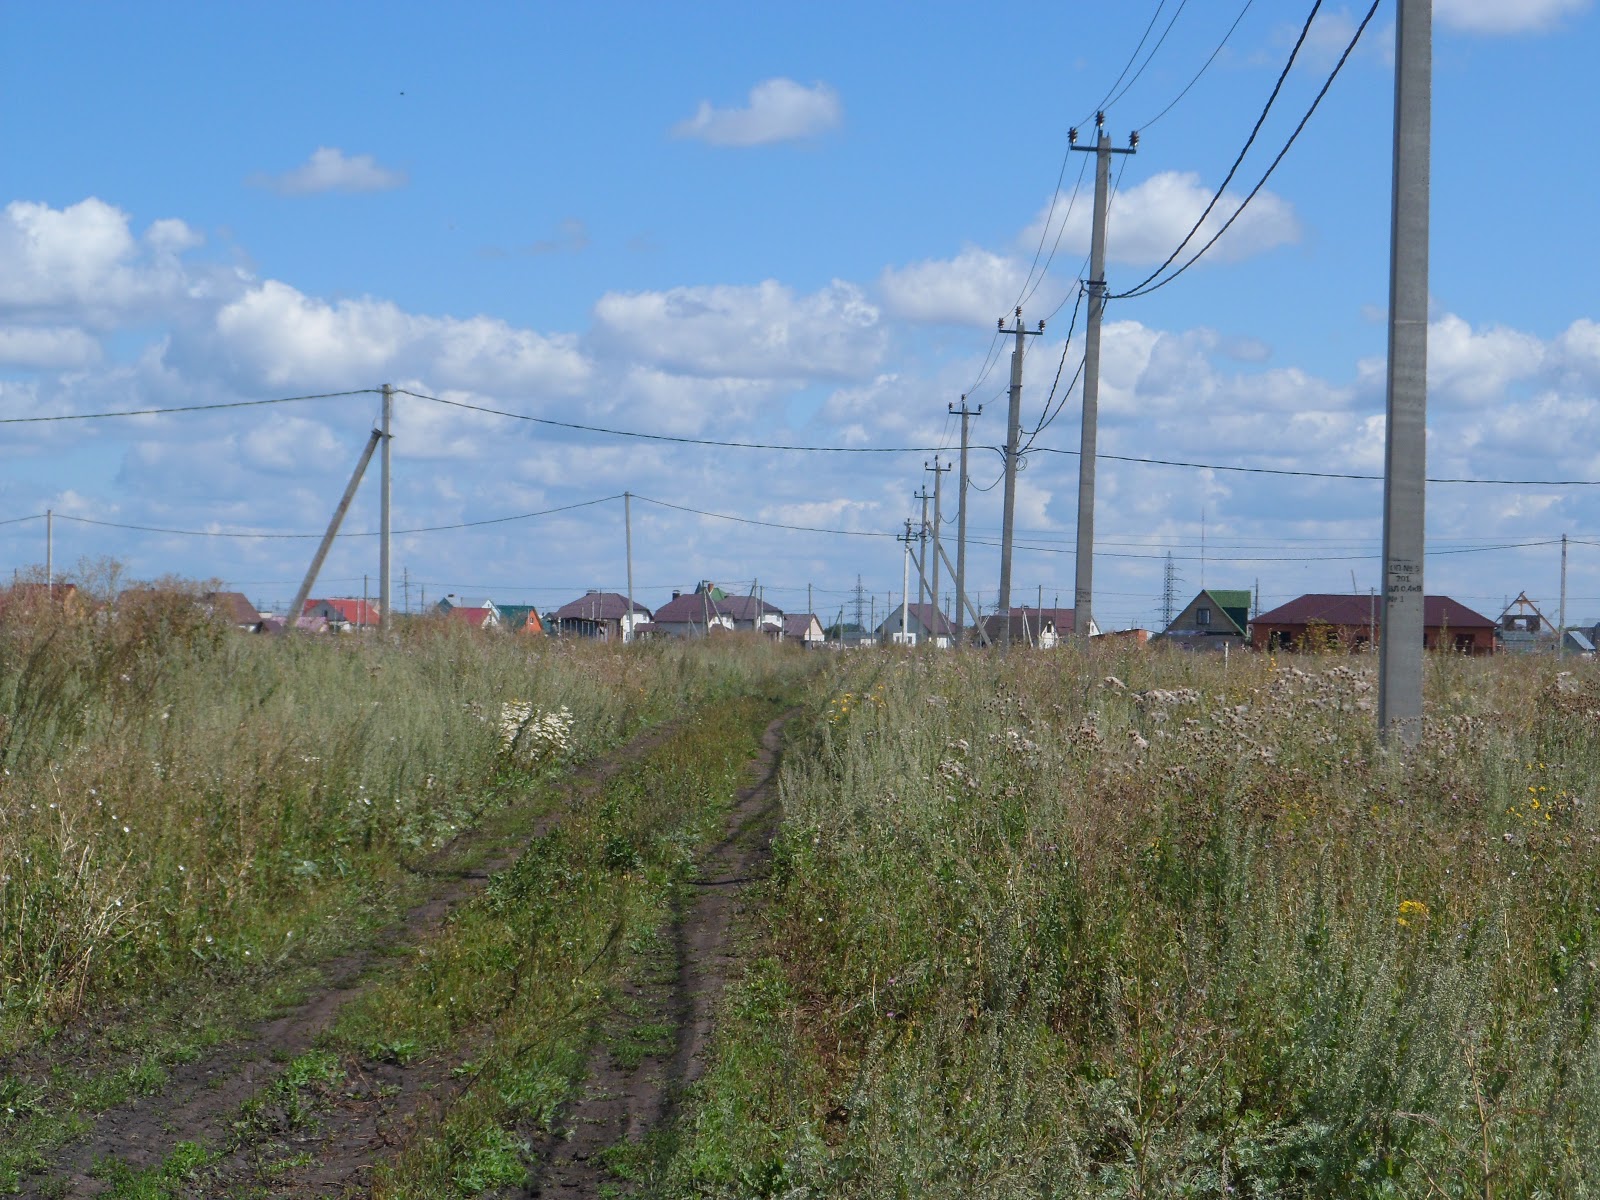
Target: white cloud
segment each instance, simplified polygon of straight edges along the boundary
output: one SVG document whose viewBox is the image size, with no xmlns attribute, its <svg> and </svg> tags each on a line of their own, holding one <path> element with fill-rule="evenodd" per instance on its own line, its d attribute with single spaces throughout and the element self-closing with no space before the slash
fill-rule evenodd
<svg viewBox="0 0 1600 1200">
<path fill-rule="evenodd" d="M 134 236 L 128 213 L 93 197 L 62 209 L 27 201 L 10 202 L 0 215 L 0 312 L 24 313 L 29 320 L 63 313 L 92 326 L 114 325 L 128 319 L 147 320 L 208 286 L 208 275 L 191 276 L 179 259 L 180 253 L 201 243 L 201 236 L 182 221 L 169 219 L 153 222 L 142 239 Z"/>
<path fill-rule="evenodd" d="M 1213 196 L 1195 173 L 1169 171 L 1156 174 L 1136 186 L 1119 191 L 1112 199 L 1107 220 L 1107 255 L 1109 260 L 1126 264 L 1153 265 L 1165 260 L 1198 220 Z M 1238 261 L 1299 240 L 1302 230 L 1290 202 L 1264 188 L 1200 262 Z M 1089 250 L 1092 215 L 1088 196 L 1082 195 L 1072 204 L 1064 194 L 1056 200 L 1049 237 L 1053 243 L 1058 225 L 1066 221 L 1059 245 L 1068 253 L 1081 256 Z M 1244 197 L 1226 191 L 1176 262 L 1181 264 L 1201 249 L 1237 209 Z M 1019 238 L 1021 245 L 1038 246 L 1049 204 Z"/>
<path fill-rule="evenodd" d="M 1509 384 L 1538 373 L 1546 350 L 1538 337 L 1498 325 L 1478 332 L 1459 316 L 1447 314 L 1430 323 L 1428 339 L 1428 390 L 1473 405 L 1492 404 L 1504 397 Z"/>
<path fill-rule="evenodd" d="M 701 101 L 695 115 L 675 125 L 672 132 L 675 137 L 699 139 L 718 146 L 748 147 L 813 137 L 837 126 L 842 119 L 843 109 L 837 91 L 821 81 L 808 88 L 789 79 L 778 77 L 761 82 L 750 89 L 748 106 L 741 108 L 715 109 L 709 101 Z"/>
<path fill-rule="evenodd" d="M 407 181 L 405 173 L 380 166 L 372 155 L 347 156 L 340 148 L 323 146 L 316 149 L 305 164 L 277 175 L 258 173 L 248 180 L 253 186 L 264 187 L 284 195 L 297 196 L 331 192 L 367 192 L 391 190 L 404 186 Z"/>
<path fill-rule="evenodd" d="M 878 286 L 888 312 L 908 320 L 990 326 L 1014 304 L 1026 276 L 1021 261 L 969 246 L 952 260 L 927 260 L 900 268 L 888 267 L 881 274 Z"/>
<path fill-rule="evenodd" d="M 325 387 L 372 385 L 384 375 L 407 369 L 433 376 L 443 386 L 570 391 L 588 379 L 590 367 L 569 335 L 544 336 L 486 316 L 462 320 L 412 315 L 390 302 L 367 298 L 330 303 L 304 295 L 285 283 L 268 280 L 223 307 L 216 313 L 215 332 L 225 357 L 275 387 L 295 383 Z"/>
<path fill-rule="evenodd" d="M 0 327 L 0 365 L 42 369 L 80 369 L 98 362 L 102 356 L 100 343 L 83 330 L 69 327 Z"/>
<path fill-rule="evenodd" d="M 596 344 L 639 360 L 692 374 L 760 379 L 792 379 L 858 377 L 872 372 L 886 347 L 878 311 L 855 285 L 837 280 L 817 293 L 799 297 L 788 287 L 770 280 L 752 287 L 722 285 L 675 288 L 664 292 L 606 293 L 594 309 Z"/>
<path fill-rule="evenodd" d="M 1546 32 L 1558 26 L 1564 17 L 1587 11 L 1592 0 L 1436 0 L 1435 15 L 1440 24 L 1466 32 L 1485 34 L 1513 34 Z"/>
</svg>

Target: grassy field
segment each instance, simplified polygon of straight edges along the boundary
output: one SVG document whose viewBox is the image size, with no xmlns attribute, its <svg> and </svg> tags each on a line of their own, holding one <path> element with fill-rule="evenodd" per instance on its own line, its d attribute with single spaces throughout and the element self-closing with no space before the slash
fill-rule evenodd
<svg viewBox="0 0 1600 1200">
<path fill-rule="evenodd" d="M 1141 1196 L 1586 1196 L 1600 1190 L 1600 1029 L 1595 1029 L 1597 916 L 1600 912 L 1600 684 L 1590 663 L 1442 658 L 1429 661 L 1427 733 L 1415 754 L 1386 754 L 1375 740 L 1370 659 L 1065 654 L 860 658 L 810 746 L 790 756 L 783 782 L 786 822 L 748 968 L 727 1004 L 714 1068 L 700 1086 L 667 1168 L 671 1195 L 880 1197 Z"/>
<path fill-rule="evenodd" d="M 373 639 L 249 638 L 212 623 L 175 597 L 105 621 L 0 624 L 0 1185 L 10 1184 L 94 1116 L 134 1095 L 159 1093 L 170 1071 L 318 986 L 317 964 L 363 946 L 436 882 L 435 856 L 515 803 L 522 821 L 559 802 L 564 773 L 654 723 L 706 724 L 706 713 L 736 712 L 797 669 L 799 658 L 765 646 L 638 646 L 621 653 L 604 645 L 489 639 L 422 624 L 388 645 Z M 520 867 L 583 874 L 595 854 L 614 875 L 661 873 L 661 847 L 708 817 L 694 809 L 660 813 L 648 837 L 620 818 L 645 802 L 613 800 Z M 433 1044 L 441 1015 L 402 997 L 410 979 L 385 1012 L 380 988 L 321 1053 L 422 1053 Z M 506 981 L 494 972 L 528 964 L 485 932 L 467 957 L 491 991 Z M 516 874 L 491 886 L 492 902 L 524 923 L 537 896 L 517 892 Z M 609 930 L 627 906 L 606 892 L 589 914 Z M 460 986 L 460 1024 L 477 1022 L 476 990 Z M 441 943 L 418 979 L 430 979 L 455 953 Z M 698 786 L 725 764 L 685 767 L 683 779 Z M 748 736 L 720 731 L 728 755 L 748 753 Z M 458 922 L 447 937 L 469 936 Z"/>
</svg>

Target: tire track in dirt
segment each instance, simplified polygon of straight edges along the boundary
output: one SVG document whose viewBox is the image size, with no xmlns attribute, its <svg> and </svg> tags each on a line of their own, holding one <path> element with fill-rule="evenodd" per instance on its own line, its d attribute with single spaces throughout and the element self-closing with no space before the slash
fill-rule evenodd
<svg viewBox="0 0 1600 1200">
<path fill-rule="evenodd" d="M 701 858 L 692 894 L 673 925 L 670 970 L 628 984 L 608 1026 L 593 1042 L 578 1095 L 553 1133 L 539 1143 L 534 1176 L 526 1191 L 502 1193 L 552 1200 L 593 1199 L 608 1184 L 624 1195 L 627 1189 L 607 1167 L 607 1151 L 638 1146 L 649 1133 L 667 1127 L 683 1094 L 703 1073 L 718 1003 L 735 968 L 732 924 L 743 909 L 742 890 L 763 872 L 780 815 L 776 784 L 784 728 L 797 715 L 791 711 L 769 723 L 752 764 L 757 779 L 740 792 L 728 816 L 725 837 Z M 671 1044 L 633 1055 L 619 1055 L 609 1034 L 625 1038 L 636 1021 L 653 1028 L 671 1026 Z"/>
<path fill-rule="evenodd" d="M 318 964 L 323 983 L 302 1003 L 256 1026 L 247 1036 L 213 1049 L 194 1062 L 173 1067 L 162 1090 L 95 1115 L 90 1133 L 63 1148 L 51 1167 L 23 1181 L 23 1197 L 97 1196 L 111 1184 L 90 1174 L 99 1161 L 113 1159 L 136 1169 L 161 1162 L 180 1141 L 224 1145 L 240 1107 L 281 1077 L 289 1060 L 308 1051 L 348 1002 L 364 991 L 372 967 L 399 947 L 423 937 L 441 925 L 451 910 L 480 893 L 490 876 L 510 867 L 531 844 L 561 822 L 559 807 L 511 844 L 488 848 L 488 857 L 470 872 L 439 871 L 442 885 L 386 928 L 369 945 Z M 392 1064 L 357 1064 L 356 1073 L 372 1085 L 343 1097 L 331 1114 L 320 1114 L 318 1136 L 304 1139 L 295 1149 L 329 1151 L 311 1175 L 280 1181 L 294 1190 L 265 1194 L 336 1195 L 349 1186 L 359 1186 L 374 1161 L 394 1139 L 391 1129 L 437 1095 L 451 1065 L 409 1069 Z M 599 792 L 612 777 L 674 736 L 679 720 L 643 732 L 618 750 L 579 769 L 567 784 L 569 811 Z M 226 1156 L 207 1177 L 206 1194 L 225 1193 L 230 1185 L 256 1182 L 250 1146 Z M 485 850 L 493 835 L 481 828 L 465 833 L 430 858 L 435 865 Z"/>
</svg>

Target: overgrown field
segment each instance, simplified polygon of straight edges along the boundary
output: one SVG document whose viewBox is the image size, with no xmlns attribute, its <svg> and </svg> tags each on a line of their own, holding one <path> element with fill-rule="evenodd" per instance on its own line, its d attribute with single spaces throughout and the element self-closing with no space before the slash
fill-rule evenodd
<svg viewBox="0 0 1600 1200">
<path fill-rule="evenodd" d="M 729 1197 L 1314 1196 L 1570 1197 L 1600 1194 L 1600 945 L 1600 675 L 1590 663 L 1442 658 L 1429 661 L 1427 732 L 1414 754 L 1386 753 L 1375 740 L 1371 659 L 1054 654 L 863 657 L 812 745 L 790 755 L 782 783 L 787 819 L 750 964 L 729 998 L 716 1054 L 665 1169 L 672 1195 Z"/>
<path fill-rule="evenodd" d="M 623 652 L 602 645 L 491 639 L 426 627 L 396 639 L 250 638 L 204 620 L 193 606 L 174 599 L 108 621 L 0 623 L 0 1185 L 41 1164 L 40 1152 L 83 1129 L 84 1116 L 161 1087 L 167 1065 L 187 1061 L 314 985 L 316 963 L 363 944 L 438 880 L 433 857 L 459 835 L 540 794 L 555 799 L 561 774 L 646 726 L 739 701 L 795 667 L 796 659 L 763 645 L 642 645 Z M 597 855 L 620 875 L 654 860 L 641 840 L 636 863 L 624 829 L 596 847 L 553 842 L 525 867 Z M 416 1007 L 404 1019 L 368 1020 L 407 1045 L 426 1047 L 446 1014 Z M 475 964 L 495 988 L 494 964 L 526 968 L 514 947 Z M 658 817 L 658 838 L 682 837 L 682 815 Z M 520 875 L 491 886 L 503 900 Z M 608 929 L 623 917 L 595 910 Z"/>
</svg>

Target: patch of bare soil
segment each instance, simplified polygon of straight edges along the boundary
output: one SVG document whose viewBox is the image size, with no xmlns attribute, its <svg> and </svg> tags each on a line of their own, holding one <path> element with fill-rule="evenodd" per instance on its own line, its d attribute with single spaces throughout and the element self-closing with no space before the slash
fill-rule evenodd
<svg viewBox="0 0 1600 1200">
<path fill-rule="evenodd" d="M 226 1146 L 242 1106 L 277 1080 L 290 1060 L 308 1051 L 346 1003 L 361 992 L 374 965 L 398 946 L 422 938 L 439 926 L 452 909 L 476 895 L 490 876 L 510 866 L 529 844 L 560 821 L 559 813 L 543 818 L 512 844 L 491 845 L 488 830 L 468 831 L 419 870 L 426 876 L 447 862 L 469 859 L 481 864 L 469 872 L 438 871 L 436 888 L 364 948 L 320 964 L 321 983 L 304 1002 L 253 1029 L 247 1037 L 216 1048 L 195 1062 L 174 1068 L 161 1091 L 97 1115 L 87 1136 L 65 1148 L 50 1169 L 26 1180 L 22 1195 L 41 1198 L 97 1196 L 111 1186 L 91 1173 L 101 1160 L 115 1160 L 135 1169 L 162 1162 L 180 1141 Z M 343 1085 L 331 1099 L 332 1108 L 301 1128 L 272 1129 L 273 1113 L 262 1113 L 261 1139 L 271 1141 L 271 1163 L 260 1145 L 245 1144 L 206 1173 L 205 1187 L 193 1195 L 314 1196 L 360 1195 L 369 1169 L 397 1140 L 405 1122 L 452 1086 L 450 1063 L 406 1067 L 395 1064 L 357 1064 L 351 1070 L 355 1086 Z M 611 777 L 673 736 L 674 724 L 645 732 L 616 752 L 581 769 L 570 783 L 569 809 L 600 790 Z"/>
<path fill-rule="evenodd" d="M 742 894 L 746 885 L 764 873 L 774 832 L 780 818 L 776 787 L 782 732 L 791 714 L 773 721 L 765 731 L 753 771 L 757 780 L 742 791 L 729 815 L 725 838 L 702 858 L 692 896 L 674 924 L 671 948 L 656 972 L 629 984 L 591 1050 L 578 1096 L 560 1122 L 557 1133 L 538 1146 L 536 1174 L 525 1195 L 553 1200 L 597 1197 L 606 1184 L 626 1195 L 628 1185 L 608 1164 L 620 1162 L 652 1132 L 666 1127 L 685 1088 L 702 1076 L 717 1004 L 735 968 L 732 925 L 743 909 Z"/>
</svg>

